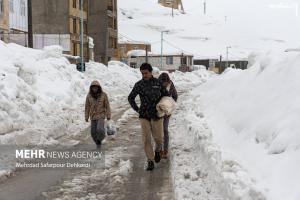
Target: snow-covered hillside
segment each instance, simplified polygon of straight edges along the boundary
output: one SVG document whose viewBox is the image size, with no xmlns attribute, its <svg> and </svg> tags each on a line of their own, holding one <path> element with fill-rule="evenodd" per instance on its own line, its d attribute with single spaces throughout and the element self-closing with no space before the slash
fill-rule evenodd
<svg viewBox="0 0 300 200">
<path fill-rule="evenodd" d="M 175 10 L 175 17 L 171 18 L 171 9 L 163 7 L 157 4 L 157 0 L 119 0 L 119 31 L 121 36 L 125 39 L 150 42 L 155 53 L 160 52 L 160 33 L 163 29 L 171 31 L 164 34 L 164 45 L 165 53 L 184 51 L 193 53 L 196 57 L 205 58 L 209 57 L 218 58 L 221 54 L 226 57 L 226 47 L 231 46 L 228 57 L 233 59 L 246 58 L 252 51 L 267 51 L 270 49 L 277 49 L 284 50 L 288 48 L 296 48 L 300 46 L 300 14 L 297 13 L 299 9 L 300 2 L 291 0 L 286 1 L 274 0 L 262 0 L 248 1 L 228 0 L 224 1 L 214 0 L 207 0 L 207 15 L 203 14 L 203 1 L 197 0 L 182 0 L 186 13 L 185 15 Z"/>
</svg>

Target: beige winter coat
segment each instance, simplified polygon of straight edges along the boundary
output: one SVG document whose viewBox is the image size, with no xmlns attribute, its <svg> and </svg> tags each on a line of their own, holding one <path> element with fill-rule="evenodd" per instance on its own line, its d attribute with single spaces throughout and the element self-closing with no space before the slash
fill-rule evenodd
<svg viewBox="0 0 300 200">
<path fill-rule="evenodd" d="M 107 95 L 105 92 L 101 91 L 101 95 L 99 97 L 95 98 L 89 93 L 86 98 L 85 109 L 85 117 L 86 121 L 90 118 L 91 120 L 95 120 L 109 118 L 110 120 L 111 116 L 111 110 Z M 93 81 L 90 87 L 93 86 L 99 86 L 101 89 L 100 83 L 97 81 Z"/>
</svg>

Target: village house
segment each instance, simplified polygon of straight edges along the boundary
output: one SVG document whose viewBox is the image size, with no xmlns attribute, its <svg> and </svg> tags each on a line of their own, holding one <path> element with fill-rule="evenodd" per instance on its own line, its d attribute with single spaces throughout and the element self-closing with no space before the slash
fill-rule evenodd
<svg viewBox="0 0 300 200">
<path fill-rule="evenodd" d="M 128 53 L 129 52 L 133 50 L 142 50 L 146 51 L 151 52 L 151 44 L 147 42 L 133 41 L 122 41 L 118 43 L 118 49 L 115 54 L 114 59 L 118 60 L 122 62 L 127 63 Z"/>
<path fill-rule="evenodd" d="M 157 2 L 163 6 L 176 9 L 179 9 L 180 5 L 182 8 L 182 4 L 181 0 L 158 0 L 159 1 Z"/>
<path fill-rule="evenodd" d="M 163 71 L 166 71 L 173 72 L 177 70 L 184 72 L 192 71 L 193 67 L 193 55 L 180 53 L 182 54 L 164 54 L 161 60 L 161 55 L 151 54 L 148 57 L 148 63 L 149 63 L 154 67 L 156 67 Z M 128 65 L 134 68 L 138 68 L 142 63 L 146 62 L 146 58 L 147 59 L 145 55 L 130 55 L 128 58 Z"/>
<path fill-rule="evenodd" d="M 219 61 L 218 59 L 194 59 L 193 62 L 194 65 L 198 65 L 205 66 L 207 70 L 212 67 L 215 67 L 215 63 Z"/>
<path fill-rule="evenodd" d="M 225 71 L 225 69 L 229 67 L 231 68 L 240 69 L 244 70 L 247 69 L 248 65 L 248 61 L 242 60 L 235 60 L 237 61 L 230 60 L 230 61 L 226 62 L 228 61 L 221 61 L 221 62 L 219 61 L 215 63 L 215 67 L 214 68 L 210 68 L 210 70 L 215 71 L 215 72 L 220 74 Z"/>
</svg>

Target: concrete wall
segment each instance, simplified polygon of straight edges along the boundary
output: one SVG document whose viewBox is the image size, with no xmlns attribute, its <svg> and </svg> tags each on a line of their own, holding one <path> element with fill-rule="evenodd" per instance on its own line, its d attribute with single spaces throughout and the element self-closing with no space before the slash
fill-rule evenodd
<svg viewBox="0 0 300 200">
<path fill-rule="evenodd" d="M 89 18 L 88 22 L 89 36 L 93 38 L 94 42 L 94 57 L 95 61 L 105 63 L 106 61 L 105 57 L 106 55 L 106 51 L 108 47 L 108 32 L 107 28 L 108 24 L 107 17 L 107 0 L 90 0 L 89 7 Z"/>
<path fill-rule="evenodd" d="M 33 33 L 39 33 L 56 34 L 60 33 L 63 34 L 70 33 L 69 28 L 69 0 L 32 0 L 32 15 Z"/>
<path fill-rule="evenodd" d="M 89 36 L 94 39 L 94 57 L 95 61 L 100 62 L 106 64 L 115 54 L 117 47 L 117 40 L 118 36 L 117 27 L 117 0 L 90 0 L 89 7 L 89 18 L 88 22 Z"/>
<path fill-rule="evenodd" d="M 3 9 L 2 13 L 0 9 L 0 34 L 3 33 L 7 33 L 9 30 L 9 5 L 8 0 L 2 0 L 2 11 Z M 6 41 L 6 35 L 0 35 L 1 39 L 5 41 Z"/>
</svg>

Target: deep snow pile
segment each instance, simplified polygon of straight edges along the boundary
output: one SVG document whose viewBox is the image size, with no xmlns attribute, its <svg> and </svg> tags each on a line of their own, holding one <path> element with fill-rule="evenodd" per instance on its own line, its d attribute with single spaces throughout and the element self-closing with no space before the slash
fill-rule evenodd
<svg viewBox="0 0 300 200">
<path fill-rule="evenodd" d="M 300 69 L 300 54 L 295 52 L 286 53 L 270 52 L 266 54 L 253 53 L 249 57 L 252 67 L 246 71 L 228 69 L 223 75 L 217 77 L 193 90 L 185 102 L 187 115 L 183 116 L 185 121 L 184 123 L 188 129 L 188 133 L 197 138 L 202 147 L 201 151 L 208 155 L 211 161 L 229 188 L 234 188 L 236 197 L 240 196 L 244 199 L 257 199 L 265 197 L 271 200 L 298 200 L 300 196 L 300 175 L 299 171 L 300 165 L 300 126 L 298 122 L 300 117 L 300 83 L 299 79 Z M 211 133 L 202 129 L 200 124 L 203 116 L 211 129 Z"/>
<path fill-rule="evenodd" d="M 47 47 L 44 51 L 30 49 L 13 44 L 5 44 L 0 41 L 0 103 L 0 142 L 3 144 L 26 144 L 30 143 L 39 144 L 55 144 L 55 138 L 67 134 L 77 134 L 89 125 L 84 120 L 84 105 L 90 82 L 95 79 L 99 80 L 105 92 L 107 92 L 113 107 L 120 107 L 127 103 L 126 97 L 130 89 L 140 76 L 137 71 L 125 65 L 118 62 L 112 62 L 108 67 L 98 63 L 87 63 L 87 72 L 81 73 L 77 71 L 75 65 L 71 65 L 62 55 L 59 47 Z"/>
</svg>

